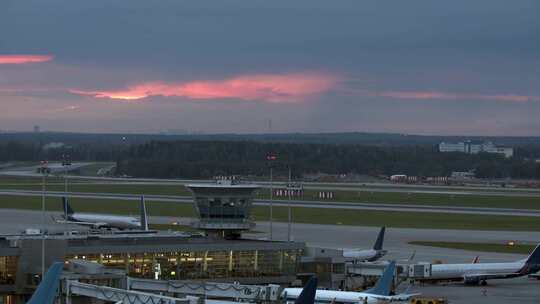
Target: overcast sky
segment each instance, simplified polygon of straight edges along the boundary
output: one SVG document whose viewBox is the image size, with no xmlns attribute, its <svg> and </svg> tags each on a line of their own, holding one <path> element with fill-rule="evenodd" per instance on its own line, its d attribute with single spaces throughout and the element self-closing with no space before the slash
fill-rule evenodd
<svg viewBox="0 0 540 304">
<path fill-rule="evenodd" d="M 173 1 L 121 0 L 114 1 L 34 0 L 2 0 L 0 7 L 0 130 L 31 130 L 34 124 L 46 130 L 85 132 L 157 132 L 169 130 L 212 133 L 321 132 L 349 131 L 471 135 L 540 135 L 540 1 L 476 0 L 434 1 L 430 0 L 386 1 L 377 0 L 331 1 L 304 0 L 298 1 Z"/>
</svg>

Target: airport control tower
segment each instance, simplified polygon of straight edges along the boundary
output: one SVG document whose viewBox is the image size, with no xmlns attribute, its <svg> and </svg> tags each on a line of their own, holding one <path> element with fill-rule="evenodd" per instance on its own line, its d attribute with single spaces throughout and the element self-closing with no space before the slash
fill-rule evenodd
<svg viewBox="0 0 540 304">
<path fill-rule="evenodd" d="M 255 191 L 260 187 L 256 185 L 241 183 L 233 177 L 217 178 L 215 183 L 189 184 L 185 186 L 192 192 L 194 199 L 194 204 L 199 220 L 193 224 L 194 227 L 204 231 L 210 235 L 216 235 L 228 239 L 232 239 L 239 238 L 242 231 L 252 229 L 256 224 L 249 220 L 250 212 Z"/>
</svg>

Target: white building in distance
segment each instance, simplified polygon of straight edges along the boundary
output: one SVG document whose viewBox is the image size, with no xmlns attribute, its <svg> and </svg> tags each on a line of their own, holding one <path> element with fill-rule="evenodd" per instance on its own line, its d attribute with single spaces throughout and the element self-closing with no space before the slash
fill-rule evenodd
<svg viewBox="0 0 540 304">
<path fill-rule="evenodd" d="M 514 152 L 512 147 L 500 146 L 495 145 L 491 142 L 485 142 L 477 143 L 469 141 L 464 142 L 452 143 L 441 142 L 439 145 L 439 152 L 460 152 L 470 154 L 476 154 L 484 152 L 487 153 L 494 153 L 501 154 L 508 158 L 512 157 Z"/>
</svg>

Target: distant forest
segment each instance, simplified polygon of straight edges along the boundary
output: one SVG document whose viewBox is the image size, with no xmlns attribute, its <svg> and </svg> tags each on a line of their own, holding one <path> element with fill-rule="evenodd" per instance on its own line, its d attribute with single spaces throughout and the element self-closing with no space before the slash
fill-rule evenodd
<svg viewBox="0 0 540 304">
<path fill-rule="evenodd" d="M 238 174 L 243 175 L 268 175 L 269 165 L 275 166 L 282 174 L 290 164 L 293 174 L 298 177 L 307 173 L 345 174 L 349 173 L 364 174 L 375 176 L 383 175 L 402 174 L 421 176 L 447 176 L 453 171 L 466 171 L 474 169 L 479 178 L 501 178 L 505 177 L 522 178 L 540 178 L 540 163 L 521 157 L 506 159 L 501 155 L 483 153 L 476 155 L 469 155 L 461 153 L 439 153 L 435 146 L 412 146 L 386 147 L 355 145 L 315 144 L 262 143 L 252 142 L 221 142 L 179 141 L 177 142 L 152 142 L 131 147 L 117 162 L 117 173 L 126 175 L 144 177 L 183 177 L 206 178 L 218 175 Z M 540 149 L 531 148 L 519 148 L 517 153 L 523 155 L 538 154 Z M 269 153 L 275 153 L 277 160 L 269 162 L 266 158 Z"/>
<path fill-rule="evenodd" d="M 412 142 L 397 143 L 397 139 L 403 137 L 393 134 L 377 136 L 373 134 L 355 133 L 336 134 L 332 137 L 328 134 L 301 134 L 294 144 L 295 134 L 283 135 L 287 140 L 256 140 L 243 138 L 214 140 L 208 134 L 194 140 L 186 135 L 186 139 L 164 136 L 107 134 L 103 135 L 62 133 L 40 134 L 27 133 L 18 136 L 11 134 L 0 134 L 0 162 L 19 161 L 60 160 L 63 154 L 69 154 L 73 161 L 113 161 L 117 163 L 116 174 L 138 177 L 167 178 L 206 178 L 218 175 L 245 175 L 268 176 L 269 166 L 274 166 L 276 174 L 284 175 L 289 165 L 296 178 L 308 173 L 383 175 L 402 174 L 421 176 L 447 176 L 453 171 L 466 171 L 474 169 L 479 178 L 503 178 L 507 177 L 529 179 L 533 178 L 540 179 L 540 164 L 535 161 L 540 158 L 540 141 L 536 138 L 503 138 L 489 139 L 498 144 L 508 144 L 514 140 L 515 156 L 509 159 L 493 154 L 468 155 L 461 153 L 438 153 L 436 144 L 440 141 L 459 141 L 438 136 L 436 140 L 412 135 Z M 266 156 L 271 153 L 278 157 L 275 161 L 268 161 Z M 61 142 L 67 145 L 59 148 L 49 144 L 53 142 Z"/>
<path fill-rule="evenodd" d="M 540 137 L 474 136 L 432 136 L 388 133 L 367 133 L 359 132 L 337 133 L 282 133 L 260 134 L 134 134 L 110 133 L 104 134 L 82 133 L 45 132 L 37 133 L 29 132 L 7 133 L 0 132 L 0 143 L 14 141 L 24 143 L 37 143 L 62 142 L 70 145 L 85 144 L 101 144 L 124 145 L 141 144 L 154 141 L 250 141 L 268 143 L 302 143 L 325 144 L 358 144 L 374 146 L 398 146 L 435 145 L 443 141 L 454 142 L 470 140 L 475 141 L 491 141 L 500 145 L 519 146 L 540 145 Z"/>
</svg>

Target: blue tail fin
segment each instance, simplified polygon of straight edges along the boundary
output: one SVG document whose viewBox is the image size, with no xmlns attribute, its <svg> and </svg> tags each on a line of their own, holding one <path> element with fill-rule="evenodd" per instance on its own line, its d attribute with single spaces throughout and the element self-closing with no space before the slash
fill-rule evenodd
<svg viewBox="0 0 540 304">
<path fill-rule="evenodd" d="M 377 238 L 373 248 L 375 250 L 382 250 L 383 246 L 385 231 L 385 227 L 381 227 L 380 231 Z"/>
<path fill-rule="evenodd" d="M 376 295 L 386 296 L 390 295 L 392 285 L 394 277 L 394 274 L 396 266 L 394 261 L 393 261 L 389 263 L 389 264 L 385 269 L 380 279 L 379 279 L 374 287 L 364 292 Z"/>
<path fill-rule="evenodd" d="M 74 212 L 70 205 L 69 206 L 68 198 L 66 197 L 62 197 L 62 198 L 64 213 L 65 218 L 67 219 L 68 216 L 73 214 Z"/>
<path fill-rule="evenodd" d="M 529 256 L 526 261 L 527 266 L 528 265 L 531 265 L 539 267 L 540 265 L 540 244 L 538 244 L 531 254 Z"/>
<path fill-rule="evenodd" d="M 59 282 L 61 273 L 62 273 L 63 263 L 61 262 L 54 262 L 49 268 L 46 274 L 42 280 L 38 287 L 27 304 L 52 304 L 54 301 L 58 293 Z"/>
<path fill-rule="evenodd" d="M 296 300 L 295 299 L 295 304 L 314 304 L 317 286 L 318 280 L 316 277 L 311 277 Z"/>
</svg>

